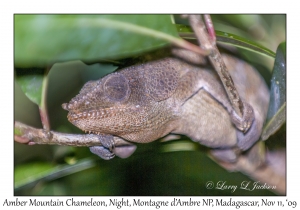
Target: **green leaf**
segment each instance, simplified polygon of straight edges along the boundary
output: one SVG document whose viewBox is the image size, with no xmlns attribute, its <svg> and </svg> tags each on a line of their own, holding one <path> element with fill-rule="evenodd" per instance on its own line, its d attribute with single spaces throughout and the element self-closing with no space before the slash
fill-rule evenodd
<svg viewBox="0 0 300 210">
<path fill-rule="evenodd" d="M 250 40 L 241 37 L 230 33 L 219 31 L 215 31 L 216 33 L 217 40 L 218 42 L 222 42 L 226 44 L 234 45 L 234 46 L 258 53 L 269 56 L 273 58 L 275 58 L 275 53 L 267 48 Z M 192 30 L 189 26 L 181 25 L 176 25 L 177 29 L 177 30 L 182 38 L 189 39 L 195 39 L 195 37 Z"/>
<path fill-rule="evenodd" d="M 15 25 L 15 65 L 18 67 L 43 67 L 56 62 L 79 59 L 88 62 L 94 62 L 103 59 L 114 59 L 136 54 L 147 50 L 151 50 L 162 46 L 168 43 L 170 36 L 179 37 L 169 15 L 15 15 L 14 21 Z"/>
<path fill-rule="evenodd" d="M 268 139 L 270 135 L 274 134 L 286 121 L 286 43 L 284 42 L 279 45 L 277 49 L 272 76 L 271 82 L 270 99 L 268 112 L 267 117 L 267 123 L 263 130 L 262 137 L 262 141 Z"/>
<path fill-rule="evenodd" d="M 29 164 L 19 165 L 19 166 L 15 168 L 14 179 L 15 185 L 15 189 L 17 189 L 26 184 L 31 183 L 35 181 L 46 173 L 44 172 L 52 169 L 52 165 L 48 163 L 44 163 L 34 162 Z"/>
<path fill-rule="evenodd" d="M 268 122 L 265 126 L 262 133 L 261 138 L 263 141 L 266 140 L 280 128 L 286 121 L 286 103 L 284 103 L 279 109 L 276 113 Z"/>
<path fill-rule="evenodd" d="M 95 161 L 91 159 L 83 159 L 72 165 L 59 165 L 54 167 L 50 164 L 40 163 L 32 163 L 19 166 L 15 169 L 15 190 L 19 190 L 30 187 L 34 186 L 36 184 L 41 181 L 49 181 L 57 179 L 61 177 L 69 175 L 95 166 Z"/>
<path fill-rule="evenodd" d="M 245 39 L 239 36 L 225 32 L 220 31 L 216 31 L 217 41 L 220 42 L 233 45 L 237 47 L 246 49 L 250 51 L 251 51 L 272 57 L 273 58 L 275 58 L 275 53 L 267 48 L 259 44 L 247 39 Z"/>
<path fill-rule="evenodd" d="M 44 69 L 38 68 L 30 68 L 26 69 L 16 69 L 16 80 L 25 94 L 31 101 L 39 106 L 43 105 L 42 104 L 42 96 L 43 84 L 45 80 L 45 74 Z"/>
</svg>

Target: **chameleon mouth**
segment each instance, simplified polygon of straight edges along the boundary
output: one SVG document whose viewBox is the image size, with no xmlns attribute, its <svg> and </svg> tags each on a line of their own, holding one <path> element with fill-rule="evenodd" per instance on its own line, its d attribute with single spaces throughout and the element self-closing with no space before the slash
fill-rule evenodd
<svg viewBox="0 0 300 210">
<path fill-rule="evenodd" d="M 95 110 L 82 111 L 78 113 L 77 113 L 70 111 L 68 115 L 68 120 L 72 122 L 73 121 L 88 119 L 89 120 L 99 119 L 111 117 L 118 115 L 118 114 L 126 112 L 127 109 L 128 111 L 128 108 L 105 108 L 101 109 Z"/>
<path fill-rule="evenodd" d="M 144 108 L 141 107 L 143 106 L 137 105 L 128 107 L 128 106 L 108 107 L 101 108 L 97 107 L 98 108 L 91 107 L 88 109 L 82 110 L 71 110 L 73 109 L 73 105 L 67 104 L 63 104 L 62 106 L 65 110 L 69 111 L 68 118 L 70 122 L 81 120 L 91 120 L 107 118 L 111 118 L 120 115 L 118 116 L 123 115 L 126 113 L 132 113 L 143 112 Z"/>
<path fill-rule="evenodd" d="M 82 111 L 78 113 L 77 113 L 70 111 L 68 115 L 68 120 L 77 127 L 84 131 L 85 133 L 94 134 L 100 135 L 105 133 L 103 130 L 105 130 L 109 131 L 107 127 L 103 121 L 102 121 L 104 119 L 108 119 L 112 117 L 117 116 L 122 110 L 123 112 L 127 109 L 103 108 L 105 109 L 90 110 Z M 95 126 L 101 122 L 102 120 L 101 126 L 101 128 L 96 128 Z M 99 130 L 102 130 L 102 132 L 99 132 Z"/>
<path fill-rule="evenodd" d="M 146 117 L 147 119 L 147 114 L 145 115 L 143 110 L 141 106 L 138 105 L 133 107 L 119 107 L 101 108 L 79 111 L 80 112 L 69 111 L 68 120 L 74 125 L 87 133 L 103 134 L 104 133 L 113 133 L 117 134 L 120 131 L 134 129 L 132 128 L 138 129 L 140 123 L 144 123 Z M 133 117 L 135 116 L 134 112 L 140 116 L 138 120 Z M 126 121 L 121 119 L 126 118 Z"/>
</svg>

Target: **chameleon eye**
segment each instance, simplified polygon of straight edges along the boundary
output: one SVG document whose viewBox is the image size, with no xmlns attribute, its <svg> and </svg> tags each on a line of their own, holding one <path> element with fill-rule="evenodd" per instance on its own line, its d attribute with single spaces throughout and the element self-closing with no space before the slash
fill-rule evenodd
<svg viewBox="0 0 300 210">
<path fill-rule="evenodd" d="M 110 100 L 119 102 L 124 100 L 128 98 L 130 94 L 130 90 L 129 86 L 128 81 L 122 74 L 117 73 L 109 76 L 104 83 L 104 92 L 105 94 Z"/>
</svg>

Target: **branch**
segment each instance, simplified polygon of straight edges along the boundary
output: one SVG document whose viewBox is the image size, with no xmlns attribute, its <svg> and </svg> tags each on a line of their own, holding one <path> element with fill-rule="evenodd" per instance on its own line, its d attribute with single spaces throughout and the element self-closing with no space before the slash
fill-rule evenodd
<svg viewBox="0 0 300 210">
<path fill-rule="evenodd" d="M 213 26 L 211 21 L 210 16 L 206 15 L 205 18 L 208 27 L 206 27 L 200 15 L 188 15 L 190 24 L 194 31 L 198 41 L 200 42 L 202 48 L 206 50 L 212 51 L 208 57 L 214 67 L 220 78 L 222 82 L 230 101 L 233 108 L 238 115 L 242 117 L 243 110 L 244 106 L 242 101 L 231 77 L 219 51 L 215 44 L 215 35 L 213 31 Z M 207 33 L 207 28 L 209 33 Z"/>
<path fill-rule="evenodd" d="M 204 18 L 207 30 L 211 40 L 213 46 L 214 45 L 216 44 L 216 36 L 212 20 L 210 15 L 207 14 L 202 16 L 204 16 Z"/>
<path fill-rule="evenodd" d="M 44 75 L 42 85 L 41 103 L 39 105 L 38 103 L 39 109 L 39 111 L 43 128 L 44 129 L 48 131 L 50 130 L 50 125 L 47 108 L 47 98 L 48 80 L 49 80 L 48 75 L 49 70 L 50 72 L 51 66 L 49 66 L 44 73 Z"/>
<path fill-rule="evenodd" d="M 15 141 L 20 143 L 32 145 L 38 144 L 61 145 L 70 146 L 85 147 L 98 146 L 102 146 L 99 140 L 99 135 L 93 134 L 71 134 L 63 133 L 52 131 L 48 131 L 44 129 L 38 129 L 16 121 L 15 124 Z M 132 144 L 118 137 L 114 137 L 115 147 L 122 146 L 128 146 Z"/>
</svg>

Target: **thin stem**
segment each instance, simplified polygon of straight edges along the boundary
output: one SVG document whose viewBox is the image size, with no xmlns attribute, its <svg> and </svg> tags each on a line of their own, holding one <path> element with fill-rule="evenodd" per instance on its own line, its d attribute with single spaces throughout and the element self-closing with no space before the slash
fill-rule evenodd
<svg viewBox="0 0 300 210">
<path fill-rule="evenodd" d="M 99 135 L 93 134 L 70 134 L 44 130 L 45 129 L 37 129 L 22 123 L 15 121 L 15 132 L 18 132 L 15 136 L 15 141 L 21 143 L 25 143 L 31 145 L 40 144 L 57 145 L 72 146 L 85 147 L 98 146 L 102 146 L 99 140 Z M 128 146 L 132 144 L 118 137 L 114 137 L 115 146 Z"/>
<path fill-rule="evenodd" d="M 213 45 L 217 44 L 216 43 L 216 36 L 212 20 L 210 15 L 207 14 L 202 16 L 204 16 L 204 18 L 207 30 L 209 34 Z"/>
<path fill-rule="evenodd" d="M 44 129 L 48 131 L 50 130 L 50 124 L 47 109 L 47 100 L 46 102 L 47 97 L 48 81 L 48 77 L 47 75 L 50 69 L 50 66 L 46 71 L 43 78 L 42 86 L 41 101 L 41 105 L 39 106 L 39 110 L 42 124 Z"/>
<path fill-rule="evenodd" d="M 233 108 L 237 114 L 241 117 L 242 117 L 243 109 L 243 103 L 236 89 L 233 81 L 229 73 L 220 53 L 216 46 L 211 43 L 211 41 L 207 33 L 205 25 L 202 20 L 201 16 L 199 15 L 190 15 L 189 17 L 190 23 L 195 33 L 197 38 L 201 44 L 201 47 L 204 49 L 211 50 L 211 54 L 208 57 L 214 67 L 214 68 L 218 74 L 222 82 L 227 94 Z"/>
</svg>

